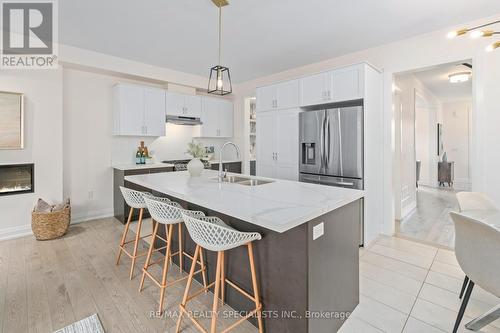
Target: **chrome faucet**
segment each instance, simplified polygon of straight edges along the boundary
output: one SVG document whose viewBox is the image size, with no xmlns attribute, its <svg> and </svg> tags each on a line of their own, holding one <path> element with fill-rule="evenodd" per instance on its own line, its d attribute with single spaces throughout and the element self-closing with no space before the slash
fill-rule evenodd
<svg viewBox="0 0 500 333">
<path fill-rule="evenodd" d="M 225 175 L 223 172 L 222 154 L 224 149 L 227 145 L 231 145 L 235 147 L 237 154 L 237 158 L 240 158 L 240 152 L 239 148 L 235 143 L 231 142 L 227 142 L 222 145 L 222 146 L 219 153 L 220 157 L 219 163 L 218 182 L 221 183 L 222 183 L 225 176 Z"/>
</svg>

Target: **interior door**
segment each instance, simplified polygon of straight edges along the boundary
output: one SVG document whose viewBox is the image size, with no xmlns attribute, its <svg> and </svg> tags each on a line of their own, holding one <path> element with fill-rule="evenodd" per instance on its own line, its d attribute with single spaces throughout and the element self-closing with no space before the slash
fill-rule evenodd
<svg viewBox="0 0 500 333">
<path fill-rule="evenodd" d="M 219 100 L 219 113 L 218 117 L 219 129 L 219 133 L 218 133 L 220 137 L 233 137 L 233 103 L 229 101 L 225 100 Z"/>
<path fill-rule="evenodd" d="M 275 131 L 276 125 L 276 111 L 271 111 L 261 112 L 257 114 L 257 122 L 260 126 L 257 126 L 257 140 L 256 151 L 257 167 L 256 174 L 259 176 L 274 178 L 275 176 L 276 165 L 275 154 L 275 139 L 276 135 Z"/>
<path fill-rule="evenodd" d="M 165 122 L 166 120 L 165 91 L 161 89 L 151 88 L 145 88 L 144 92 L 145 106 L 145 110 L 144 114 L 145 122 L 144 122 L 146 127 L 145 131 L 147 136 L 165 136 L 166 132 L 166 126 Z"/>
<path fill-rule="evenodd" d="M 298 180 L 299 166 L 299 117 L 300 109 L 292 108 L 294 109 L 278 110 L 276 112 L 275 123 L 276 129 L 274 134 L 276 138 L 276 142 L 275 155 L 277 168 L 276 171 L 276 177 L 281 179 Z"/>
</svg>

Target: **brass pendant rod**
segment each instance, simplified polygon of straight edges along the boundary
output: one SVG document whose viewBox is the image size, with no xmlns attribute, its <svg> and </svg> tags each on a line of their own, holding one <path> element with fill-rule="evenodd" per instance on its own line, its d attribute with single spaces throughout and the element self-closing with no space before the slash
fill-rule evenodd
<svg viewBox="0 0 500 333">
<path fill-rule="evenodd" d="M 219 43 L 219 48 L 218 52 L 219 59 L 218 63 L 220 67 L 221 64 L 221 39 L 222 21 L 221 19 L 222 15 L 222 8 L 220 4 L 219 6 L 219 37 L 218 35 Z"/>
</svg>

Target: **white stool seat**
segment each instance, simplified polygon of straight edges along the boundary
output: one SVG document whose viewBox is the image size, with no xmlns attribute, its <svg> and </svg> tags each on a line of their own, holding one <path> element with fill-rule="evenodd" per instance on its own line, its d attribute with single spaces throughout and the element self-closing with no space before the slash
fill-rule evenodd
<svg viewBox="0 0 500 333">
<path fill-rule="evenodd" d="M 120 186 L 120 189 L 125 200 L 128 206 L 133 207 L 131 208 L 142 209 L 147 208 L 146 204 L 143 198 L 144 194 L 147 194 L 144 192 L 142 192 L 134 190 Z"/>
<path fill-rule="evenodd" d="M 187 228 L 193 241 L 202 247 L 212 251 L 224 251 L 232 249 L 248 243 L 252 241 L 261 239 L 261 234 L 254 232 L 241 232 L 227 225 L 220 219 L 216 217 L 194 217 L 184 213 L 181 213 Z"/>
<path fill-rule="evenodd" d="M 176 202 L 171 201 L 166 198 L 155 197 L 150 195 L 145 194 L 143 198 L 146 204 L 150 214 L 155 221 L 164 224 L 175 224 L 183 222 L 182 213 L 192 216 L 197 217 L 201 217 L 205 216 L 203 212 L 199 211 L 192 211 L 183 209 L 181 205 Z"/>
</svg>

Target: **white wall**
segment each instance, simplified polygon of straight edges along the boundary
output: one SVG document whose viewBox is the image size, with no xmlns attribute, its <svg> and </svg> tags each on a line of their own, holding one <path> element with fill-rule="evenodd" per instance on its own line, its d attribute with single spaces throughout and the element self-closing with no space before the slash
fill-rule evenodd
<svg viewBox="0 0 500 333">
<path fill-rule="evenodd" d="M 63 159 L 62 136 L 62 70 L 35 70 L 31 71 L 18 70 L 4 71 L 0 74 L 0 91 L 24 93 L 25 117 L 25 148 L 21 150 L 0 150 L 0 164 L 29 163 L 35 163 L 35 193 L 0 197 L 0 239 L 9 238 L 15 235 L 29 234 L 31 230 L 31 212 L 36 201 L 40 197 L 50 202 L 60 202 L 63 198 Z"/>
<path fill-rule="evenodd" d="M 471 184 L 469 169 L 469 159 L 470 155 L 469 148 L 469 137 L 471 110 L 471 101 L 457 101 L 455 102 L 447 102 L 443 103 L 442 115 L 443 131 L 443 140 L 444 150 L 447 154 L 448 161 L 454 161 L 454 188 L 462 190 L 470 190 Z"/>
<path fill-rule="evenodd" d="M 113 215 L 113 173 L 112 166 L 120 164 L 131 164 L 135 162 L 135 151 L 142 139 L 155 156 L 157 162 L 165 160 L 188 159 L 189 155 L 185 154 L 188 144 L 199 132 L 198 126 L 185 126 L 170 124 L 166 124 L 166 136 L 158 138 L 144 137 L 121 137 L 112 135 L 112 109 L 113 105 L 112 92 L 113 86 L 120 82 L 130 82 L 144 84 L 152 84 L 144 81 L 125 79 L 119 76 L 104 74 L 69 68 L 64 68 L 64 196 L 72 199 L 73 219 L 75 221 Z M 228 139 L 195 139 L 206 146 L 213 145 L 218 153 L 218 147 Z M 228 159 L 235 158 L 234 152 L 229 149 L 223 158 Z"/>
<path fill-rule="evenodd" d="M 337 67 L 364 61 L 368 61 L 384 71 L 384 101 L 383 118 L 384 144 L 384 168 L 380 172 L 384 186 L 383 204 L 384 216 L 380 223 L 381 231 L 387 234 L 393 234 L 395 230 L 394 215 L 393 167 L 395 147 L 395 122 L 393 110 L 393 78 L 394 74 L 466 59 L 473 59 L 474 73 L 474 93 L 476 98 L 473 102 L 473 137 L 477 132 L 477 138 L 473 139 L 475 150 L 470 153 L 474 161 L 478 161 L 479 165 L 471 170 L 473 189 L 485 192 L 493 197 L 500 205 L 500 187 L 493 185 L 495 180 L 500 180 L 500 175 L 497 171 L 500 166 L 500 158 L 493 148 L 500 143 L 500 133 L 492 129 L 500 120 L 496 99 L 500 94 L 500 87 L 497 83 L 500 79 L 500 58 L 498 52 L 485 53 L 484 48 L 492 40 L 463 38 L 449 40 L 445 37 L 448 31 L 457 27 L 448 28 L 380 46 L 292 69 L 243 83 L 235 87 L 236 108 L 239 113 L 243 115 L 244 98 L 254 96 L 256 87 L 294 78 Z M 459 26 L 474 26 L 500 19 L 498 15 L 463 24 Z"/>
</svg>

